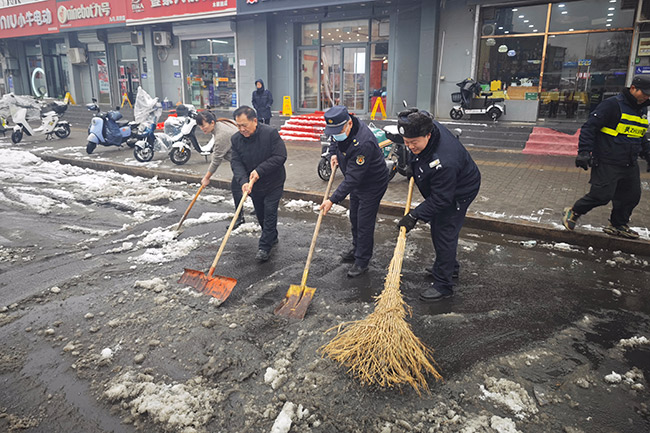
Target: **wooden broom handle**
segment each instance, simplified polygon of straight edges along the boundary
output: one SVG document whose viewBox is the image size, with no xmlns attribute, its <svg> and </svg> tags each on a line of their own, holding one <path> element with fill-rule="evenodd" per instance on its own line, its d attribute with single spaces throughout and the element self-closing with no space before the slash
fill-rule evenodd
<svg viewBox="0 0 650 433">
<path fill-rule="evenodd" d="M 205 185 L 201 185 L 187 209 L 181 219 L 178 225 L 176 231 L 180 230 L 182 223 L 184 222 L 202 190 L 203 190 L 204 186 Z"/>
<path fill-rule="evenodd" d="M 410 211 L 414 187 L 414 177 L 412 176 L 409 182 L 407 198 L 405 207 L 405 211 L 404 215 L 407 215 Z"/>
<path fill-rule="evenodd" d="M 244 192 L 239 204 L 237 208 L 234 216 L 224 237 L 210 269 L 209 272 L 208 277 L 211 278 L 215 268 L 225 247 L 226 243 L 241 212 L 244 204 L 248 196 L 248 192 Z M 251 186 L 252 189 L 252 183 Z"/>
<path fill-rule="evenodd" d="M 323 211 L 321 208 L 319 214 L 314 232 L 307 259 L 303 274 L 301 283 L 301 287 L 305 287 L 309 271 L 310 265 L 315 247 L 319 231 L 323 216 Z M 323 201 L 329 198 L 330 193 L 333 182 L 338 165 L 333 168 L 325 193 Z"/>
</svg>

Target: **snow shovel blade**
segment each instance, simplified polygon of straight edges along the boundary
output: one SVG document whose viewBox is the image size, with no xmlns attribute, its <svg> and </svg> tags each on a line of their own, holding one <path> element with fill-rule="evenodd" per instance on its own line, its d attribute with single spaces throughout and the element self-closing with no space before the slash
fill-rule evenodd
<svg viewBox="0 0 650 433">
<path fill-rule="evenodd" d="M 290 285 L 290 287 L 285 298 L 279 306 L 274 310 L 274 314 L 297 319 L 303 319 L 315 292 L 315 288 L 297 285 Z"/>
<path fill-rule="evenodd" d="M 205 273 L 200 271 L 184 268 L 184 272 L 178 281 L 178 283 L 192 286 L 200 292 L 211 296 L 217 299 L 221 305 L 229 296 L 237 282 L 237 280 L 229 277 L 219 276 L 208 277 Z"/>
</svg>

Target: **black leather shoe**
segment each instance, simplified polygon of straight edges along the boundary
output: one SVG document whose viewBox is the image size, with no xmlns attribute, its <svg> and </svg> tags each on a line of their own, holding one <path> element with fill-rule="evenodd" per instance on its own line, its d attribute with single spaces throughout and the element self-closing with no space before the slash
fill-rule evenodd
<svg viewBox="0 0 650 433">
<path fill-rule="evenodd" d="M 444 292 L 442 292 L 432 286 L 424 291 L 420 294 L 419 299 L 424 302 L 436 302 L 453 296 L 453 291 L 449 290 Z"/>
<path fill-rule="evenodd" d="M 359 276 L 363 274 L 369 270 L 368 266 L 362 268 L 355 264 L 348 270 L 347 276 L 350 278 L 354 278 Z"/>
<path fill-rule="evenodd" d="M 233 230 L 237 229 L 239 227 L 243 224 L 245 223 L 245 221 L 244 217 L 241 217 L 237 219 L 234 226 L 233 225 Z"/>
<path fill-rule="evenodd" d="M 265 262 L 269 260 L 270 256 L 270 252 L 265 250 L 259 249 L 255 257 L 255 259 L 259 262 Z"/>
<path fill-rule="evenodd" d="M 459 272 L 458 270 L 454 270 L 452 275 L 452 279 L 458 279 L 459 277 Z M 429 275 L 433 276 L 433 267 L 427 267 L 426 269 L 425 267 L 425 273 L 426 271 Z"/>
<path fill-rule="evenodd" d="M 348 251 L 341 254 L 341 258 L 343 262 L 351 262 L 355 260 L 354 254 L 355 250 L 354 248 L 353 248 Z"/>
</svg>

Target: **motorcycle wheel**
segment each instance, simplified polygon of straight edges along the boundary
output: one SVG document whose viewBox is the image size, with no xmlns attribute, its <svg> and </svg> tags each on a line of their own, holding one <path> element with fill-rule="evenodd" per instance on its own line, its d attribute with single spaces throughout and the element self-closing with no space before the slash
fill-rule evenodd
<svg viewBox="0 0 650 433">
<path fill-rule="evenodd" d="M 327 158 L 323 157 L 322 157 L 319 162 L 317 171 L 320 178 L 325 181 L 329 181 L 329 180 L 331 176 L 331 167 L 330 162 Z"/>
<path fill-rule="evenodd" d="M 86 150 L 87 154 L 92 154 L 95 149 L 97 145 L 96 143 L 89 141 L 87 144 Z"/>
<path fill-rule="evenodd" d="M 148 146 L 142 147 L 135 147 L 135 145 L 133 151 L 135 159 L 139 161 L 140 162 L 148 162 L 152 160 L 154 155 L 154 152 L 152 148 Z"/>
<path fill-rule="evenodd" d="M 18 144 L 22 139 L 23 135 L 22 131 L 14 131 L 11 136 L 11 139 L 14 144 Z"/>
<path fill-rule="evenodd" d="M 498 120 L 501 117 L 502 111 L 495 107 L 493 107 L 489 109 L 487 113 L 488 117 L 494 121 Z"/>
<path fill-rule="evenodd" d="M 70 126 L 68 124 L 64 124 L 59 127 L 59 128 L 55 130 L 55 135 L 60 138 L 65 138 L 69 136 L 71 132 Z"/>
<path fill-rule="evenodd" d="M 191 152 L 189 148 L 173 148 L 169 155 L 171 160 L 174 164 L 181 165 L 185 164 L 190 158 Z"/>
<path fill-rule="evenodd" d="M 391 154 L 390 159 L 391 162 L 392 160 L 392 167 L 389 171 L 389 181 L 391 181 L 395 176 L 398 170 L 398 156 L 394 154 Z"/>
<path fill-rule="evenodd" d="M 460 120 L 463 116 L 463 112 L 454 108 L 452 108 L 450 112 L 450 117 L 454 120 Z"/>
</svg>

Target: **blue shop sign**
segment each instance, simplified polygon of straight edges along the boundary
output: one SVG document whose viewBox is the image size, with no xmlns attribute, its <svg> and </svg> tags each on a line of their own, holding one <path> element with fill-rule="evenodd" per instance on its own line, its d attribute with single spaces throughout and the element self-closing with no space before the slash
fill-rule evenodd
<svg viewBox="0 0 650 433">
<path fill-rule="evenodd" d="M 179 72 L 174 72 L 174 78 L 181 78 L 181 73 Z"/>
<path fill-rule="evenodd" d="M 650 66 L 636 66 L 635 69 L 635 74 L 650 74 Z"/>
</svg>

